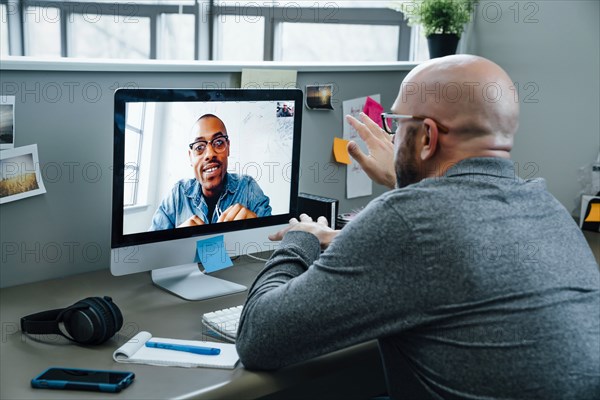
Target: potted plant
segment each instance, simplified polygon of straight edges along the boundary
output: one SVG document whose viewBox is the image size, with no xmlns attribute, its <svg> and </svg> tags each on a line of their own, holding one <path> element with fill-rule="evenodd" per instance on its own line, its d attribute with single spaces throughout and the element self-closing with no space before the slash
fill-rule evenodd
<svg viewBox="0 0 600 400">
<path fill-rule="evenodd" d="M 451 54 L 455 54 L 458 42 L 464 29 L 465 24 L 470 21 L 474 7 L 478 0 L 410 0 L 408 1 L 398 1 L 395 8 L 400 10 L 408 21 L 409 26 L 421 25 L 428 41 L 428 45 L 431 58 L 440 57 Z"/>
</svg>

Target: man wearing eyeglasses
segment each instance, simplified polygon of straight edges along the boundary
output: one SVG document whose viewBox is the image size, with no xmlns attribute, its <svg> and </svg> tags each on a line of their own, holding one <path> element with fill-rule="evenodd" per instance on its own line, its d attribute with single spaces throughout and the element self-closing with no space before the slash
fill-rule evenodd
<svg viewBox="0 0 600 400">
<path fill-rule="evenodd" d="M 189 145 L 188 154 L 195 178 L 180 180 L 174 187 L 169 195 L 164 199 L 154 214 L 150 230 L 160 230 L 248 219 L 272 215 L 269 199 L 263 192 L 256 181 L 251 176 L 227 173 L 230 141 L 223 120 L 212 114 L 205 114 L 198 119 L 192 128 L 192 141 Z"/>
<path fill-rule="evenodd" d="M 368 155 L 350 144 L 350 152 L 372 179 L 393 189 L 374 200 L 340 231 L 331 230 L 323 216 L 314 221 L 306 214 L 270 238 L 282 241 L 249 291 L 239 325 L 236 347 L 246 369 L 276 369 L 368 340 L 377 339 L 391 398 L 405 399 L 486 398 L 597 399 L 600 392 L 600 271 L 588 244 L 568 211 L 547 191 L 543 179 L 519 179 L 510 155 L 518 125 L 519 107 L 511 78 L 498 65 L 481 57 L 458 55 L 426 61 L 407 74 L 391 112 L 383 115 L 384 130 L 363 114 L 360 120 L 346 117 L 368 146 Z"/>
</svg>

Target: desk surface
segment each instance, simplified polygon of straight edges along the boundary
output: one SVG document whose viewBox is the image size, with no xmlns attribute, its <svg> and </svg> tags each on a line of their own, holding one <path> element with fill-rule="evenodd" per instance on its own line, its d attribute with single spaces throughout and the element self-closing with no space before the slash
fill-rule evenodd
<svg viewBox="0 0 600 400">
<path fill-rule="evenodd" d="M 245 298 L 245 293 L 196 302 L 183 300 L 154 286 L 148 272 L 113 278 L 107 269 L 71 277 L 0 289 L 0 316 L 2 324 L 2 339 L 0 345 L 0 399 L 43 398 L 104 398 L 106 394 L 91 392 L 62 391 L 31 389 L 29 381 L 49 366 L 132 371 L 137 375 L 133 386 L 110 398 L 196 398 L 200 399 L 255 398 L 366 398 L 385 392 L 384 376 L 375 341 L 365 343 L 274 372 L 255 372 L 246 370 L 240 365 L 233 370 L 166 367 L 116 363 L 112 358 L 113 351 L 142 329 L 155 336 L 202 340 L 215 340 L 204 337 L 201 317 L 203 313 L 242 304 Z M 109 341 L 99 346 L 87 347 L 72 344 L 62 337 L 49 335 L 44 342 L 22 334 L 20 330 L 20 318 L 25 315 L 49 309 L 66 307 L 85 297 L 110 295 L 124 314 L 124 327 Z M 218 276 L 249 286 L 264 264 L 243 256 L 234 267 L 220 272 Z"/>
<path fill-rule="evenodd" d="M 108 269 L 44 282 L 0 289 L 0 317 L 2 325 L 2 339 L 0 343 L 0 399 L 67 398 L 105 398 L 107 394 L 31 389 L 29 383 L 31 378 L 50 366 L 133 371 L 136 375 L 135 384 L 111 398 L 157 399 L 162 398 L 234 399 L 258 398 L 273 399 L 336 398 L 353 399 L 368 398 L 385 391 L 383 372 L 375 340 L 274 372 L 251 372 L 240 366 L 233 370 L 198 368 L 193 369 L 116 363 L 112 358 L 112 352 L 140 330 L 146 330 L 156 336 L 203 340 L 201 317 L 203 313 L 244 303 L 245 293 L 197 302 L 186 301 L 153 286 L 148 273 L 117 277 L 111 276 Z M 51 336 L 47 342 L 37 341 L 20 333 L 20 317 L 43 310 L 66 307 L 85 297 L 110 295 L 124 313 L 124 326 L 116 336 L 101 346 L 83 347 L 72 344 L 60 337 Z M 246 285 L 251 283 L 264 264 L 243 256 L 232 268 L 220 272 L 218 276 Z M 600 263 L 600 233 L 584 232 L 596 258 Z"/>
</svg>

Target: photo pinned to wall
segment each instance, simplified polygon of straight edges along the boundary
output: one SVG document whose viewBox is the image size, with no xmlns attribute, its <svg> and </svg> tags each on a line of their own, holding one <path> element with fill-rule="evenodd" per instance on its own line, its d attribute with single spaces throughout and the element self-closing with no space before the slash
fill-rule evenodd
<svg viewBox="0 0 600 400">
<path fill-rule="evenodd" d="M 306 85 L 306 107 L 311 110 L 333 110 L 332 101 L 333 85 L 330 84 L 326 85 Z"/>
<path fill-rule="evenodd" d="M 10 149 L 14 148 L 15 138 L 14 122 L 15 96 L 6 96 L 0 95 L 0 150 Z"/>
<path fill-rule="evenodd" d="M 41 194 L 46 193 L 39 165 L 37 145 L 36 144 L 5 150 L 0 153 L 0 204 L 6 203 Z"/>
<path fill-rule="evenodd" d="M 277 102 L 277 117 L 293 117 L 294 115 L 294 103 L 295 102 L 292 101 L 288 102 Z"/>
</svg>

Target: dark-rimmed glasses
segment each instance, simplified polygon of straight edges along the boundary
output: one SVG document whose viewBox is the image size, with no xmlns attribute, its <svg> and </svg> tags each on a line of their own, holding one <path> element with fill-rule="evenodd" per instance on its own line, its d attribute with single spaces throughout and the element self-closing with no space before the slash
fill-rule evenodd
<svg viewBox="0 0 600 400">
<path fill-rule="evenodd" d="M 424 120 L 427 118 L 431 119 L 435 122 L 438 127 L 438 130 L 443 133 L 448 133 L 449 129 L 432 118 L 424 116 L 403 115 L 399 114 L 385 113 L 381 113 L 381 116 L 383 128 L 388 134 L 394 135 L 398 129 L 400 124 L 400 120 Z"/>
<path fill-rule="evenodd" d="M 193 151 L 196 156 L 201 156 L 205 152 L 208 145 L 210 145 L 216 153 L 220 153 L 224 152 L 227 147 L 228 141 L 228 135 L 222 135 L 215 137 L 210 141 L 202 140 L 198 140 L 190 144 L 189 145 L 190 150 Z"/>
</svg>

